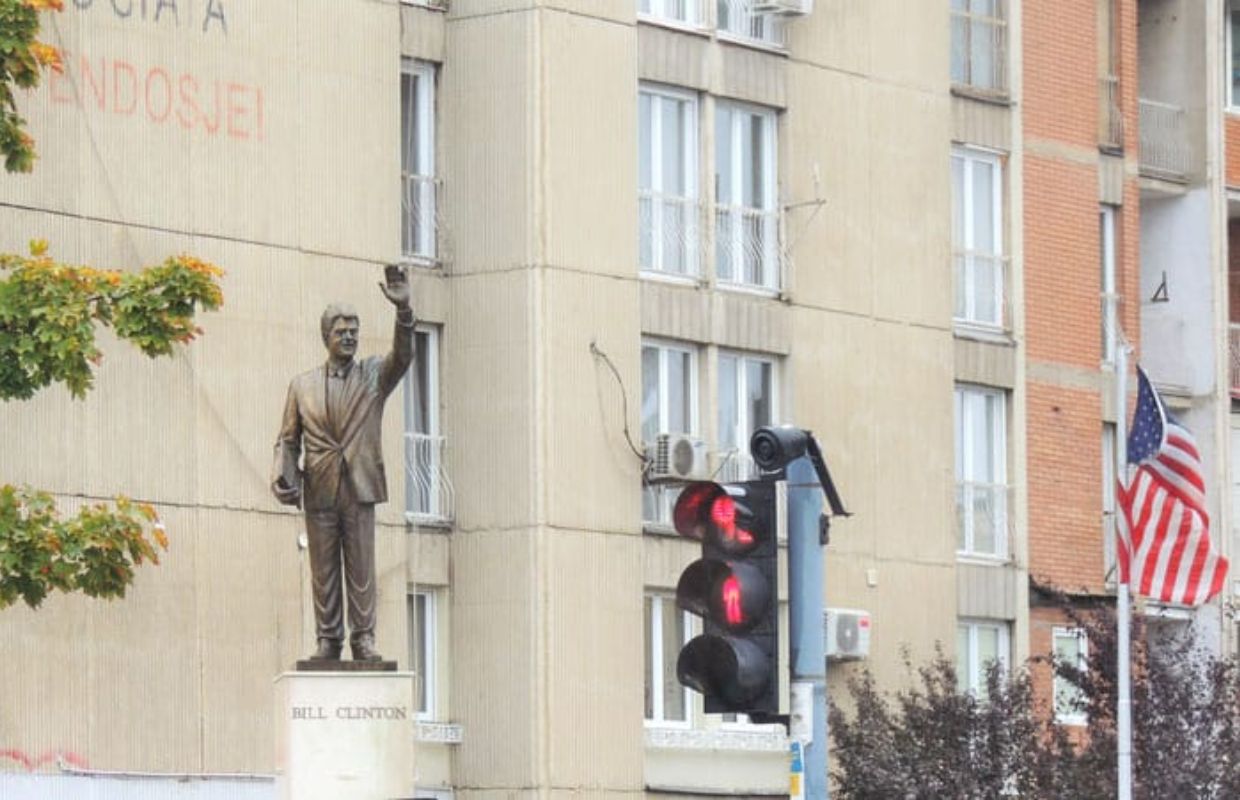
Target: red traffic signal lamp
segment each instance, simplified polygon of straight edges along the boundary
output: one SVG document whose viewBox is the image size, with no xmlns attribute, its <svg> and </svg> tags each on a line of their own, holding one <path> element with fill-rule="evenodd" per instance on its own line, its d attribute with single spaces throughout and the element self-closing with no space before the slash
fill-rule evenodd
<svg viewBox="0 0 1240 800">
<path fill-rule="evenodd" d="M 704 694 L 706 712 L 778 713 L 778 560 L 775 482 L 761 480 L 735 484 L 691 483 L 679 495 L 673 515 L 677 532 L 702 544 L 702 556 L 683 572 L 677 586 L 677 605 L 703 619 L 705 630 L 682 649 L 676 665 L 679 682 Z"/>
</svg>

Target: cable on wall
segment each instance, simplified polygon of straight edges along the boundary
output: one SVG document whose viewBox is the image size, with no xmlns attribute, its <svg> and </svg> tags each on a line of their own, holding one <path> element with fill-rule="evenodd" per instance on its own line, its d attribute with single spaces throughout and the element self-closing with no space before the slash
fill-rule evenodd
<svg viewBox="0 0 1240 800">
<path fill-rule="evenodd" d="M 589 347 L 591 354 L 605 363 L 615 377 L 620 387 L 621 392 L 623 416 L 623 433 L 628 445 L 635 455 L 646 465 L 647 461 L 645 454 L 640 449 L 636 447 L 631 436 L 628 421 L 627 391 L 620 374 L 609 356 L 597 346 L 596 342 L 592 340 Z"/>
</svg>

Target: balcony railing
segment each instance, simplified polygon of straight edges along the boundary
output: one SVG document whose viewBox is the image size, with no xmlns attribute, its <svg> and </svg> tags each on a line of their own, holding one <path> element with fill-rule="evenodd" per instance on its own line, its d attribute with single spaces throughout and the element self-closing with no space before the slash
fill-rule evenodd
<svg viewBox="0 0 1240 800">
<path fill-rule="evenodd" d="M 1173 104 L 1144 99 L 1139 99 L 1140 154 L 1139 159 L 1141 173 L 1149 176 L 1181 181 L 1185 179 L 1190 171 L 1192 154 L 1189 145 L 1185 108 Z"/>
<path fill-rule="evenodd" d="M 1005 484 L 977 482 L 958 482 L 956 486 L 957 550 L 959 554 L 991 558 L 1006 558 L 1008 551 L 1009 487 Z"/>
<path fill-rule="evenodd" d="M 1229 327 L 1229 375 L 1230 393 L 1232 398 L 1240 399 L 1240 324 L 1231 323 Z"/>
<path fill-rule="evenodd" d="M 717 0 L 717 28 L 720 33 L 744 40 L 781 48 L 785 46 L 785 31 L 782 19 L 775 15 L 755 12 L 753 8 L 754 0 Z"/>
<path fill-rule="evenodd" d="M 437 259 L 438 216 L 440 181 L 432 176 L 402 173 L 402 207 L 401 211 L 402 251 L 403 256 L 432 260 Z"/>
<path fill-rule="evenodd" d="M 1120 102 L 1120 88 L 1118 75 L 1105 75 L 1099 77 L 1099 144 L 1104 147 L 1121 150 L 1124 140 L 1124 122 Z"/>
<path fill-rule="evenodd" d="M 750 455 L 737 449 L 729 449 L 713 453 L 711 463 L 713 476 L 712 480 L 723 483 L 746 481 L 756 479 L 760 475 L 756 464 Z"/>
<path fill-rule="evenodd" d="M 958 251 L 953 255 L 954 269 L 954 318 L 958 325 L 1000 332 L 1008 329 L 1010 316 L 1008 306 L 1008 258 L 1002 255 L 973 251 Z"/>
<path fill-rule="evenodd" d="M 406 491 L 406 518 L 413 523 L 445 524 L 454 518 L 454 490 L 444 468 L 444 437 L 415 433 L 405 433 Z"/>
<path fill-rule="evenodd" d="M 993 15 L 976 13 L 968 10 L 953 10 L 951 15 L 952 35 L 951 74 L 953 83 L 974 90 L 999 95 L 1006 94 L 1008 90 L 1007 62 L 1008 58 L 1008 33 L 1004 0 L 997 0 Z"/>
<path fill-rule="evenodd" d="M 693 25 L 701 21 L 700 0 L 639 0 L 637 10 L 639 16 L 657 20 L 670 22 L 685 25 Z"/>
<path fill-rule="evenodd" d="M 639 194 L 639 249 L 640 265 L 643 270 L 674 275 L 695 276 L 699 273 L 698 263 L 701 205 L 693 198 L 659 194 L 644 191 Z"/>
<path fill-rule="evenodd" d="M 775 290 L 781 286 L 781 254 L 779 232 L 779 212 L 772 210 L 764 210 L 739 206 L 715 206 L 715 243 L 718 280 L 722 283 L 744 285 Z"/>
</svg>

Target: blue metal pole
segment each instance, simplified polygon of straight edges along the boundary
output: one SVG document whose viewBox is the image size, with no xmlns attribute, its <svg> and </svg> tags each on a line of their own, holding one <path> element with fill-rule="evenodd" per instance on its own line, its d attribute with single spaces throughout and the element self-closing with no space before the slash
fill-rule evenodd
<svg viewBox="0 0 1240 800">
<path fill-rule="evenodd" d="M 788 584 L 790 655 L 791 737 L 804 742 L 804 800 L 825 800 L 828 796 L 827 769 L 826 667 L 823 629 L 824 573 L 824 548 L 819 539 L 819 521 L 823 506 L 823 491 L 809 457 L 800 457 L 787 465 L 788 509 Z"/>
</svg>

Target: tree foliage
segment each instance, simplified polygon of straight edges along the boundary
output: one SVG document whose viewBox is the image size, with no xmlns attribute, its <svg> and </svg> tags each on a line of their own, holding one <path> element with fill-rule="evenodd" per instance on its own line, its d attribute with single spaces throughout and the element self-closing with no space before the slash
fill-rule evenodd
<svg viewBox="0 0 1240 800">
<path fill-rule="evenodd" d="M 15 88 L 29 90 L 37 87 L 41 80 L 43 67 L 59 71 L 63 69 L 59 51 L 38 39 L 40 28 L 40 12 L 46 10 L 60 11 L 63 7 L 63 0 L 0 0 L 0 154 L 4 157 L 6 170 L 10 172 L 28 172 L 32 170 L 35 157 L 34 142 L 25 129 L 26 121 L 18 112 Z"/>
<path fill-rule="evenodd" d="M 1087 668 L 1049 658 L 1040 658 L 1007 676 L 994 664 L 988 670 L 985 700 L 958 690 L 954 665 L 940 653 L 930 664 L 914 670 L 913 688 L 884 695 L 867 671 L 848 682 L 850 714 L 833 701 L 830 714 L 834 795 L 841 800 L 928 800 L 947 797 L 969 800 L 1014 797 L 1042 800 L 1099 800 L 1116 797 L 1116 624 L 1113 609 L 1106 607 L 1083 610 L 1065 602 L 1063 609 L 1073 625 L 1084 629 L 1090 647 Z M 1195 800 L 1232 800 L 1240 796 L 1240 663 L 1235 656 L 1223 658 L 1192 647 L 1191 637 L 1155 643 L 1134 613 L 1132 688 L 1134 798 L 1141 800 L 1188 798 Z M 1079 701 L 1087 715 L 1087 726 L 1072 732 L 1054 723 L 1050 707 L 1035 700 L 1029 671 L 1048 667 L 1063 680 L 1079 688 Z"/>
<path fill-rule="evenodd" d="M 0 255 L 0 400 L 25 400 L 51 384 L 61 384 L 78 399 L 93 385 L 94 369 L 103 357 L 95 339 L 98 327 L 106 327 L 150 357 L 170 355 L 178 344 L 190 343 L 200 331 L 194 323 L 198 310 L 213 311 L 222 305 L 219 268 L 187 255 L 132 273 L 57 263 L 46 254 L 46 242 L 32 242 L 30 256 Z M 0 485 L 0 609 L 20 600 L 36 608 L 51 591 L 76 592 L 103 598 L 122 597 L 134 578 L 134 567 L 147 562 L 158 563 L 158 552 L 169 544 L 152 506 L 120 497 L 113 506 L 95 504 L 82 509 L 74 518 L 62 519 L 50 494 L 25 487 Z"/>
</svg>

